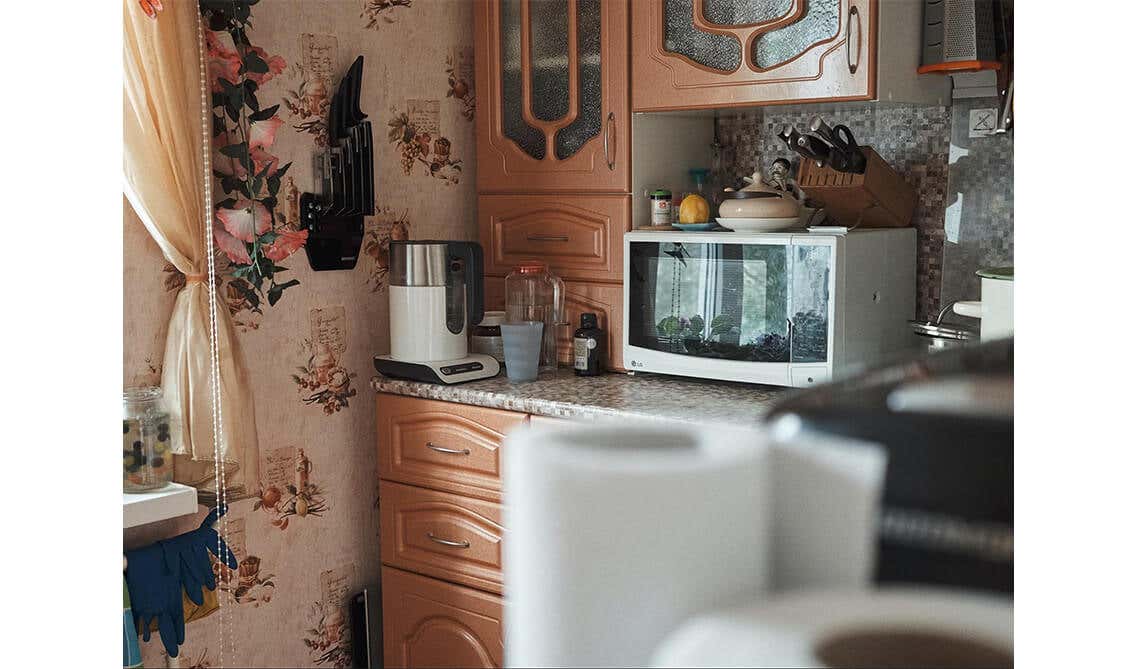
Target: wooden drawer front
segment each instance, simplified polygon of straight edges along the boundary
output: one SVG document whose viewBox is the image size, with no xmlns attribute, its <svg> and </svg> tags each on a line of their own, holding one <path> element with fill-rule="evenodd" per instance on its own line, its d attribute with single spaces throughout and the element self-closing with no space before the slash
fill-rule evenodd
<svg viewBox="0 0 1137 669">
<path fill-rule="evenodd" d="M 570 196 L 484 195 L 479 197 L 479 222 L 481 243 L 486 250 L 487 274 L 506 275 L 521 261 L 538 259 L 547 263 L 553 273 L 564 279 L 576 279 L 620 281 L 622 276 L 622 237 L 631 217 L 629 196 Z"/>
<path fill-rule="evenodd" d="M 505 433 L 527 421 L 526 414 L 417 398 L 380 394 L 377 398 L 378 461 L 380 478 L 452 491 L 485 499 L 500 500 L 500 447 Z"/>
<path fill-rule="evenodd" d="M 502 597 L 383 566 L 381 573 L 384 666 L 388 668 L 431 667 L 503 667 L 502 614 Z"/>
<path fill-rule="evenodd" d="M 484 589 L 501 592 L 502 529 L 500 504 L 381 480 L 380 486 L 381 538 L 381 561 L 386 564 Z"/>
</svg>

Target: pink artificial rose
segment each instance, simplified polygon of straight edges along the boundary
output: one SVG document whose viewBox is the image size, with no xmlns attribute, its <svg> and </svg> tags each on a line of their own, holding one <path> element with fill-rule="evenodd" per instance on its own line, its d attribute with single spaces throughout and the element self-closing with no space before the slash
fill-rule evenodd
<svg viewBox="0 0 1137 669">
<path fill-rule="evenodd" d="M 251 50 L 258 56 L 268 64 L 269 71 L 265 73 L 261 73 L 247 72 L 247 78 L 257 83 L 258 87 L 270 80 L 277 75 L 284 71 L 287 65 L 283 57 L 278 55 L 269 57 L 263 48 L 254 46 Z"/>
<path fill-rule="evenodd" d="M 213 234 L 216 245 L 234 264 L 245 265 L 251 264 L 251 259 L 243 242 L 242 242 L 227 232 L 222 226 L 215 222 L 213 226 Z"/>
<path fill-rule="evenodd" d="M 217 210 L 216 217 L 224 227 L 227 232 L 237 239 L 246 242 L 252 242 L 255 237 L 269 230 L 271 226 L 271 214 L 263 204 L 259 202 L 242 199 L 237 202 L 233 208 L 222 208 Z"/>
<path fill-rule="evenodd" d="M 297 231 L 289 230 L 279 232 L 275 241 L 263 249 L 265 256 L 274 262 L 280 262 L 304 246 L 308 236 L 308 230 Z"/>
<path fill-rule="evenodd" d="M 222 90 L 218 79 L 223 78 L 234 84 L 238 82 L 241 63 L 240 56 L 236 50 L 231 48 L 231 39 L 227 33 L 211 31 L 206 31 L 205 37 L 208 59 L 209 77 L 211 84 L 211 91 L 216 93 Z"/>
<path fill-rule="evenodd" d="M 250 153 L 254 166 L 255 173 L 259 175 L 265 170 L 266 166 L 269 168 L 267 174 L 271 175 L 277 171 L 279 163 L 279 157 L 270 154 L 259 147 L 252 149 Z"/>
<path fill-rule="evenodd" d="M 236 159 L 222 154 L 218 151 L 215 151 L 212 158 L 212 166 L 215 171 L 223 175 L 237 178 L 244 181 L 247 177 L 247 173 L 240 161 Z"/>
<path fill-rule="evenodd" d="M 270 148 L 275 141 L 276 134 L 285 122 L 277 115 L 275 115 L 267 120 L 250 122 L 248 132 L 248 138 L 250 149 L 263 148 Z"/>
</svg>

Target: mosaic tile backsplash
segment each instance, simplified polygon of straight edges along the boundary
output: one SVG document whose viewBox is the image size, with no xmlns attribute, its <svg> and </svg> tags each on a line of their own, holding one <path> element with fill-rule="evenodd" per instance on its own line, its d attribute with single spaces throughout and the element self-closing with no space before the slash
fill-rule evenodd
<svg viewBox="0 0 1137 669">
<path fill-rule="evenodd" d="M 994 109 L 998 102 L 993 99 L 960 100 L 952 107 L 952 131 L 949 164 L 941 300 L 944 305 L 956 300 L 972 300 L 980 298 L 980 281 L 974 271 L 980 267 L 1013 266 L 1013 133 L 969 138 L 968 128 L 972 109 Z"/>
<path fill-rule="evenodd" d="M 796 171 L 798 159 L 777 137 L 777 130 L 789 123 L 804 131 L 811 116 L 819 113 L 832 125 L 842 123 L 850 127 L 859 143 L 874 147 L 918 192 L 918 203 L 913 223 L 917 230 L 917 316 L 934 315 L 942 299 L 978 299 L 978 283 L 972 280 L 979 266 L 1012 264 L 1013 137 L 1005 135 L 967 140 L 968 111 L 971 105 L 993 106 L 992 100 L 951 107 L 875 104 L 807 105 L 749 109 L 721 114 L 718 127 L 720 141 L 730 147 L 726 157 L 736 176 L 747 175 L 781 157 L 792 159 Z M 945 234 L 945 218 L 949 205 L 960 201 L 958 227 Z M 961 142 L 954 150 L 952 142 Z"/>
</svg>

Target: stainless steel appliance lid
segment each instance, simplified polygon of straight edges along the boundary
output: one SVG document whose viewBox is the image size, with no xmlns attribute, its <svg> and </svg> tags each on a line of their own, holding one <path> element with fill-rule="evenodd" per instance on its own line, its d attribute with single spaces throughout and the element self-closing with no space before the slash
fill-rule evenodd
<svg viewBox="0 0 1137 669">
<path fill-rule="evenodd" d="M 448 242 L 436 240 L 392 241 L 390 245 L 390 268 L 389 272 L 390 286 L 443 286 L 447 285 Z"/>
</svg>

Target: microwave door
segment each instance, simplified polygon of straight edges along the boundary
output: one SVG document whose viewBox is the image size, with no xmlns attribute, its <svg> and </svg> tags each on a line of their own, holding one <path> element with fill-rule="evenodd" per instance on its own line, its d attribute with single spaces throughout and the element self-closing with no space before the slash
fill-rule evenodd
<svg viewBox="0 0 1137 669">
<path fill-rule="evenodd" d="M 790 359 L 789 292 L 791 245 L 786 243 L 700 243 L 696 241 L 638 241 L 629 243 L 628 310 L 628 343 L 641 370 L 752 382 L 784 383 Z"/>
</svg>

